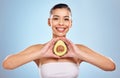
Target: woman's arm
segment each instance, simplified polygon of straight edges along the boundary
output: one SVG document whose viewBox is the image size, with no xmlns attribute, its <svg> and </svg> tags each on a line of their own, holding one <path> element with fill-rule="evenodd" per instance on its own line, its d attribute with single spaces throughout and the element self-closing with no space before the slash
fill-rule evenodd
<svg viewBox="0 0 120 78">
<path fill-rule="evenodd" d="M 23 51 L 19 52 L 19 53 L 7 56 L 5 60 L 3 62 L 3 67 L 6 69 L 14 69 L 22 65 L 31 61 L 34 61 L 38 66 L 39 62 L 38 60 L 44 57 L 50 57 L 59 58 L 59 57 L 53 54 L 52 49 L 54 44 L 56 40 L 57 40 L 59 39 L 55 38 L 51 40 L 47 43 L 43 45 L 40 44 L 31 46 L 26 49 Z"/>
<path fill-rule="evenodd" d="M 25 50 L 20 52 L 16 54 L 14 54 L 7 56 L 3 62 L 3 67 L 6 69 L 14 69 L 24 64 L 37 59 L 40 58 L 40 52 L 38 52 L 42 46 L 40 45 L 33 45 L 35 46 L 31 46 L 26 49 Z"/>
<path fill-rule="evenodd" d="M 115 64 L 111 59 L 104 56 L 96 52 L 95 52 L 89 48 L 85 46 L 81 45 L 77 45 L 78 49 L 79 48 L 77 52 L 76 52 L 79 58 L 84 61 L 92 64 L 102 69 L 102 70 L 109 71 L 115 70 Z"/>
<path fill-rule="evenodd" d="M 116 67 L 114 62 L 109 58 L 102 55 L 98 53 L 83 45 L 71 43 L 73 42 L 69 40 L 66 38 L 62 37 L 59 39 L 62 39 L 65 43 L 66 41 L 67 46 L 69 50 L 69 52 L 65 55 L 62 57 L 73 57 L 78 58 L 82 61 L 84 61 L 94 65 L 98 67 L 103 70 L 108 71 L 110 71 L 115 70 L 115 66 Z"/>
</svg>

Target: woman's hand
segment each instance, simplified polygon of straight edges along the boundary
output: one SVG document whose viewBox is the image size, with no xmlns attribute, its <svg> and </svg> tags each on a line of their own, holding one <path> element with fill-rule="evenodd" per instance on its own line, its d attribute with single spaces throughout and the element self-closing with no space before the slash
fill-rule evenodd
<svg viewBox="0 0 120 78">
<path fill-rule="evenodd" d="M 57 38 L 53 38 L 53 39 L 44 45 L 40 51 L 40 58 L 49 57 L 55 58 L 59 58 L 59 56 L 57 56 L 53 53 L 53 49 L 55 42 L 59 39 Z"/>
<path fill-rule="evenodd" d="M 63 56 L 61 57 L 73 57 L 77 58 L 78 56 L 77 57 L 77 52 L 81 50 L 76 46 L 76 45 L 66 38 L 64 37 L 59 38 L 62 40 L 67 44 L 68 50 L 67 54 L 66 54 Z"/>
</svg>

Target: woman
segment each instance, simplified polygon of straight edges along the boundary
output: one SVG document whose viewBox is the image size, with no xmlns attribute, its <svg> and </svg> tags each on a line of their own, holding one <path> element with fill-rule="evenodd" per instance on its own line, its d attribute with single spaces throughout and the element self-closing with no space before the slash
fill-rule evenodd
<svg viewBox="0 0 120 78">
<path fill-rule="evenodd" d="M 33 45 L 22 51 L 16 54 L 10 55 L 3 61 L 3 67 L 6 69 L 14 69 L 29 62 L 33 61 L 38 65 L 36 66 L 40 67 L 41 73 L 42 78 L 77 78 L 79 73 L 79 66 L 81 63 L 82 62 L 87 62 L 98 67 L 103 70 L 107 71 L 111 71 L 115 70 L 115 66 L 114 62 L 110 59 L 98 53 L 83 45 L 79 44 L 75 44 L 73 43 L 68 39 L 66 37 L 67 32 L 68 32 L 72 25 L 72 20 L 71 16 L 72 14 L 70 9 L 68 5 L 64 4 L 57 4 L 51 9 L 50 14 L 50 16 L 48 20 L 48 24 L 52 29 L 52 39 L 48 42 L 44 44 L 41 44 Z M 54 48 L 58 40 L 62 40 L 64 44 L 66 47 L 66 54 L 61 56 L 56 55 L 53 50 L 56 48 Z"/>
</svg>

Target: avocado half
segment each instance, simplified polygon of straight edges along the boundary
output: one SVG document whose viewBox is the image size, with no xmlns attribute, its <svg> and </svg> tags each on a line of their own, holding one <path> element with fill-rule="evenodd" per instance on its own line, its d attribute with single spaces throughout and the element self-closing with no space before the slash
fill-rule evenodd
<svg viewBox="0 0 120 78">
<path fill-rule="evenodd" d="M 58 56 L 62 56 L 66 54 L 68 49 L 67 50 L 67 46 L 65 42 L 61 40 L 58 40 L 55 44 L 53 48 L 54 55 L 55 54 Z"/>
</svg>

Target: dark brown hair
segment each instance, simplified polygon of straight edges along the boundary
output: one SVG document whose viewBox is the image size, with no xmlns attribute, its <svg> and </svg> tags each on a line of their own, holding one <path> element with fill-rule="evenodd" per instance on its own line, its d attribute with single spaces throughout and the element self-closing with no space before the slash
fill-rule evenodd
<svg viewBox="0 0 120 78">
<path fill-rule="evenodd" d="M 53 10 L 61 8 L 61 9 L 64 8 L 65 8 L 69 11 L 70 11 L 71 14 L 71 10 L 70 7 L 66 4 L 62 3 L 58 3 L 60 4 L 57 4 L 51 8 L 50 13 L 51 16 Z"/>
</svg>

